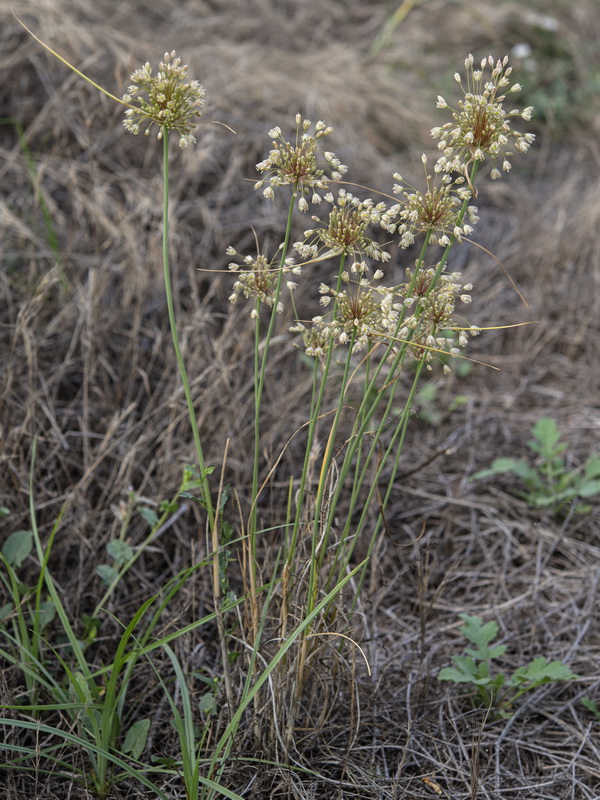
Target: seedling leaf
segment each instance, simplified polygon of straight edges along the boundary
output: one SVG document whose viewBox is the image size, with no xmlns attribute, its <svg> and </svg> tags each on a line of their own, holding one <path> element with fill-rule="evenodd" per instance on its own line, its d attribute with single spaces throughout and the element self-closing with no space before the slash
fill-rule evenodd
<svg viewBox="0 0 600 800">
<path fill-rule="evenodd" d="M 560 432 L 554 419 L 547 417 L 542 417 L 534 425 L 532 432 L 535 438 L 528 443 L 532 450 L 547 459 L 550 459 L 561 452 L 566 448 L 566 444 L 558 445 L 560 437 Z"/>
<path fill-rule="evenodd" d="M 150 724 L 150 719 L 143 719 L 137 721 L 129 728 L 122 748 L 123 752 L 130 755 L 133 759 L 137 760 L 140 756 L 145 748 Z"/>
<path fill-rule="evenodd" d="M 6 540 L 2 549 L 2 553 L 10 565 L 16 569 L 19 568 L 32 551 L 33 547 L 33 532 L 29 530 L 19 530 L 11 534 Z"/>
<path fill-rule="evenodd" d="M 537 421 L 532 430 L 533 438 L 527 443 L 537 458 L 535 464 L 529 465 L 526 461 L 509 458 L 496 458 L 490 467 L 474 474 L 471 479 L 485 478 L 504 473 L 512 473 L 523 481 L 527 491 L 514 491 L 518 495 L 535 507 L 542 509 L 552 509 L 556 514 L 568 504 L 573 504 L 577 513 L 587 513 L 592 509 L 588 504 L 577 504 L 577 498 L 590 498 L 600 495 L 600 454 L 593 454 L 589 456 L 584 466 L 569 470 L 566 461 L 559 456 L 566 448 L 568 444 L 560 442 L 560 434 L 556 421 L 546 416 Z"/>
<path fill-rule="evenodd" d="M 439 671 L 438 680 L 443 681 L 451 681 L 457 683 L 469 683 L 473 682 L 473 676 L 470 674 L 453 667 L 447 667 Z"/>
<path fill-rule="evenodd" d="M 494 648 L 489 648 L 489 644 L 498 635 L 498 626 L 496 622 L 492 620 L 484 624 L 480 617 L 476 616 L 470 616 L 466 614 L 458 614 L 465 624 L 460 630 L 463 635 L 471 642 L 476 645 L 477 650 L 465 650 L 466 653 L 473 658 L 487 661 L 504 653 L 506 648 L 502 645 L 498 645 Z"/>
<path fill-rule="evenodd" d="M 526 481 L 537 478 L 537 472 L 533 469 L 523 460 L 505 457 L 506 458 L 498 458 L 493 461 L 491 467 L 479 471 L 472 476 L 472 479 L 486 478 L 500 474 L 511 473 L 516 475 Z"/>
<path fill-rule="evenodd" d="M 140 514 L 152 528 L 156 525 L 158 521 L 158 517 L 154 509 L 150 508 L 146 506 L 143 506 L 138 509 Z"/>
<path fill-rule="evenodd" d="M 592 455 L 588 460 L 585 465 L 584 470 L 584 474 L 585 478 L 590 479 L 600 478 L 600 457 L 596 455 Z"/>
<path fill-rule="evenodd" d="M 112 581 L 116 579 L 118 575 L 118 571 L 113 567 L 109 565 L 104 564 L 96 566 L 95 571 L 105 585 L 111 585 Z"/>
<path fill-rule="evenodd" d="M 581 703 L 585 708 L 593 713 L 600 721 L 600 709 L 596 703 L 592 701 L 589 697 L 582 697 Z"/>
<path fill-rule="evenodd" d="M 206 692 L 201 698 L 198 705 L 201 712 L 202 713 L 209 716 L 213 714 L 216 708 L 216 700 L 214 694 L 210 692 Z"/>
<path fill-rule="evenodd" d="M 132 558 L 133 552 L 131 547 L 126 542 L 117 539 L 109 542 L 106 547 L 109 556 L 114 559 L 115 562 L 121 566 L 126 563 Z"/>
<path fill-rule="evenodd" d="M 592 497 L 600 493 L 600 480 L 589 480 L 581 485 L 577 493 L 579 497 L 586 498 Z"/>
<path fill-rule="evenodd" d="M 516 685 L 530 683 L 532 688 L 550 682 L 570 680 L 577 677 L 568 666 L 557 660 L 549 662 L 543 657 L 538 657 L 532 661 L 529 665 L 519 668 L 513 673 L 511 682 Z"/>
</svg>

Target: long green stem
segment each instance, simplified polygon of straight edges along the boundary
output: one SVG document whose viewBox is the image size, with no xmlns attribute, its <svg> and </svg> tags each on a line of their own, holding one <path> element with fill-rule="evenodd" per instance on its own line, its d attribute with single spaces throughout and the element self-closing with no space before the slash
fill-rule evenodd
<svg viewBox="0 0 600 800">
<path fill-rule="evenodd" d="M 254 432 L 254 455 L 252 489 L 252 508 L 248 527 L 251 540 L 251 548 L 253 552 L 255 545 L 254 537 L 256 530 L 257 502 L 260 450 L 260 415 L 270 343 L 274 332 L 275 322 L 281 291 L 284 267 L 290 240 L 294 206 L 295 208 L 295 193 L 293 193 L 290 203 L 276 286 L 269 324 L 262 347 L 262 358 L 260 354 L 260 344 L 259 340 L 260 326 L 258 316 L 256 321 L 255 342 L 255 363 L 254 367 L 255 403 Z M 258 315 L 260 306 L 257 302 L 256 309 Z M 260 370 L 258 365 L 260 360 Z"/>
<path fill-rule="evenodd" d="M 323 506 L 326 501 L 325 494 L 331 466 L 333 460 L 336 436 L 344 404 L 344 400 L 347 388 L 355 336 L 352 335 L 348 348 L 347 356 L 335 415 L 331 427 L 322 461 L 316 500 L 313 515 L 313 525 L 307 611 L 311 612 L 316 602 L 317 590 L 317 571 L 323 562 L 324 555 L 327 549 L 331 525 L 322 526 L 321 522 Z M 325 512 L 325 520 L 329 515 Z"/>
<path fill-rule="evenodd" d="M 338 573 L 342 575 L 349 563 L 358 537 L 364 525 L 383 470 L 395 447 L 396 453 L 392 474 L 386 493 L 380 504 L 378 517 L 371 536 L 368 548 L 366 560 L 370 559 L 373 550 L 383 521 L 383 516 L 390 496 L 403 447 L 413 401 L 415 396 L 426 361 L 423 357 L 419 363 L 399 421 L 389 444 L 380 460 L 379 465 L 375 473 L 358 522 L 356 526 L 356 532 L 345 556 L 345 561 Z M 360 574 L 355 595 L 355 601 L 360 593 L 366 572 L 366 565 Z M 355 508 L 355 502 L 351 506 L 348 516 L 348 522 L 344 529 L 343 538 L 346 534 Z M 360 479 L 360 486 L 364 485 L 364 469 Z"/>
<path fill-rule="evenodd" d="M 393 345 L 392 341 L 365 389 L 362 402 L 358 412 L 354 431 L 346 451 L 340 471 L 340 478 L 332 498 L 328 517 L 325 523 L 325 529 L 332 526 L 334 517 L 337 512 L 337 504 L 353 460 L 360 452 L 366 431 L 381 401 L 382 393 L 376 391 L 376 382 Z M 362 511 L 356 532 L 357 536 L 365 521 L 380 475 L 391 454 L 393 447 L 397 446 L 391 478 L 382 501 L 381 514 L 387 505 L 398 466 L 408 422 L 408 414 L 424 364 L 421 362 L 391 441 L 381 459 Z M 379 417 L 379 423 L 372 437 L 372 442 L 357 478 L 354 482 L 349 506 L 341 538 L 344 542 L 349 534 L 352 518 L 365 481 L 367 470 L 372 462 L 379 445 L 383 431 L 392 412 L 396 388 L 396 384 L 392 382 L 385 410 Z M 456 238 L 452 237 L 450 242 L 445 249 L 429 287 L 428 294 L 432 290 L 445 266 Z M 393 376 L 402 365 L 407 353 L 408 343 L 402 343 L 398 353 L 389 369 L 388 376 Z M 428 233 L 422 248 L 413 277 L 414 282 L 424 261 L 430 237 Z M 467 211 L 469 200 L 465 199 L 457 217 L 457 225 L 461 225 Z M 478 170 L 478 162 L 474 162 L 469 179 L 472 187 Z M 405 311 L 403 309 L 397 328 L 399 332 L 404 318 Z M 353 543 L 346 554 L 345 564 L 354 548 Z M 377 533 L 382 521 L 380 516 L 376 526 Z M 370 550 L 374 543 L 375 531 L 371 539 Z M 408 291 L 410 295 L 412 285 Z M 415 313 L 419 313 L 418 307 Z"/>
<path fill-rule="evenodd" d="M 169 141 L 168 129 L 163 127 L 163 261 L 164 281 L 170 328 L 179 371 L 184 391 L 195 447 L 201 485 L 202 497 L 207 514 L 210 528 L 214 525 L 215 513 L 213 508 L 204 457 L 193 400 L 186 369 L 180 346 L 176 323 L 171 283 L 169 264 L 169 153 L 168 147 Z"/>
<path fill-rule="evenodd" d="M 330 340 L 321 375 L 320 384 L 318 394 L 316 390 L 316 378 L 319 365 L 317 357 L 315 361 L 313 383 L 313 391 L 311 403 L 310 419 L 303 466 L 297 497 L 296 512 L 292 537 L 292 541 L 295 545 L 304 507 L 304 495 L 306 482 L 308 475 L 308 466 L 312 453 L 312 448 L 317 425 L 323 403 L 333 356 L 334 343 Z M 340 292 L 341 279 L 346 257 L 343 253 L 340 258 L 337 280 L 336 291 Z M 295 551 L 291 548 L 287 564 L 290 564 Z M 337 312 L 337 300 L 333 308 L 334 319 Z"/>
<path fill-rule="evenodd" d="M 251 498 L 251 507 L 248 525 L 249 576 L 252 596 L 254 599 L 257 582 L 256 555 L 256 540 L 258 501 L 261 429 L 261 410 L 270 343 L 273 335 L 282 286 L 284 269 L 291 233 L 295 196 L 294 191 L 289 206 L 288 215 L 277 280 L 269 323 L 264 341 L 260 343 L 260 301 L 256 301 L 255 310 L 256 311 L 254 357 L 254 447 Z M 253 624 L 255 637 L 257 621 L 255 608 L 253 612 Z"/>
<path fill-rule="evenodd" d="M 315 357 L 313 367 L 313 377 L 312 384 L 311 405 L 308 430 L 304 456 L 304 460 L 295 502 L 296 509 L 290 542 L 286 555 L 286 566 L 291 567 L 295 554 L 299 529 L 304 509 L 303 499 L 307 480 L 310 460 L 312 456 L 312 449 L 316 427 L 325 387 L 325 383 L 323 380 L 317 392 L 317 383 L 319 367 L 318 361 Z"/>
</svg>

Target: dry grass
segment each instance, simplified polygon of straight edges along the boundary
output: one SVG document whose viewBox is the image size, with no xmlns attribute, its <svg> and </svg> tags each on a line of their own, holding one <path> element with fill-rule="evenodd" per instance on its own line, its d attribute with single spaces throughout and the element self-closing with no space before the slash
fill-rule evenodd
<svg viewBox="0 0 600 800">
<path fill-rule="evenodd" d="M 291 744 L 271 733 L 258 744 L 251 723 L 241 732 L 236 757 L 260 756 L 311 769 L 312 774 L 232 760 L 226 785 L 253 798 L 450 798 L 591 800 L 600 797 L 600 723 L 580 707 L 581 696 L 598 696 L 600 510 L 555 522 L 510 495 L 511 479 L 471 484 L 466 479 L 500 455 L 524 455 L 532 424 L 543 414 L 556 418 L 576 464 L 600 449 L 599 354 L 600 260 L 595 236 L 600 228 L 600 109 L 586 101 L 565 128 L 555 118 L 539 124 L 536 152 L 508 181 L 482 188 L 477 237 L 503 262 L 530 305 L 524 308 L 496 261 L 474 246 L 462 247 L 456 264 L 475 285 L 472 321 L 485 326 L 537 320 L 538 325 L 487 333 L 470 354 L 501 367 L 500 373 L 477 366 L 468 377 L 437 378 L 442 419 L 436 427 L 415 419 L 382 539 L 359 610 L 359 637 L 374 673 L 370 679 L 357 653 L 321 645 L 314 658 L 320 658 Z M 172 494 L 194 453 L 167 325 L 160 266 L 161 175 L 157 172 L 158 144 L 143 144 L 122 129 L 117 109 L 40 50 L 0 3 L 3 56 L 0 117 L 20 120 L 24 140 L 9 123 L 0 127 L 1 250 L 0 504 L 11 508 L 9 531 L 28 527 L 28 480 L 32 438 L 40 439 L 35 485 L 40 527 L 46 533 L 65 501 L 67 509 L 50 565 L 73 619 L 91 612 L 102 590 L 93 572 L 118 528 L 115 510 L 130 488 L 157 501 Z M 202 127 L 195 150 L 174 155 L 172 247 L 182 343 L 209 462 L 219 468 L 227 437 L 232 441 L 226 474 L 245 511 L 252 456 L 252 331 L 244 310 L 228 305 L 225 246 L 252 247 L 252 225 L 262 240 L 281 228 L 280 212 L 251 191 L 255 163 L 263 157 L 267 130 L 300 110 L 335 126 L 335 148 L 359 183 L 387 187 L 395 169 L 410 177 L 414 155 L 432 147 L 427 131 L 435 121 L 434 96 L 452 91 L 451 75 L 468 51 L 502 54 L 519 41 L 545 42 L 529 6 L 429 0 L 415 5 L 378 54 L 369 49 L 398 3 L 318 0 L 303 2 L 177 2 L 165 0 L 134 13 L 129 4 L 106 0 L 73 4 L 39 1 L 14 3 L 16 12 L 54 48 L 119 96 L 133 67 L 176 47 L 210 94 L 206 119 L 218 119 L 238 131 L 235 137 L 214 124 Z M 512 668 L 540 654 L 565 661 L 584 678 L 573 685 L 543 687 L 523 702 L 509 723 L 491 721 L 435 676 L 459 649 L 458 611 L 497 619 L 508 647 L 506 665 Z M 127 620 L 141 603 L 206 549 L 200 515 L 192 507 L 148 549 L 111 599 L 108 610 Z M 264 459 L 271 464 L 289 435 L 302 425 L 309 375 L 283 337 L 277 344 L 264 406 L 269 420 Z M 600 74 L 597 52 L 600 24 L 594 0 L 566 6 L 557 0 L 552 4 L 575 89 Z M 52 777 L 5 772 L 5 797 L 88 798 L 88 792 Z M 173 735 L 150 670 L 139 676 L 139 712 L 153 717 L 150 751 L 168 753 Z M 179 640 L 176 649 L 185 668 L 218 675 L 220 654 L 209 633 Z M 210 586 L 194 580 L 173 606 L 164 628 L 182 625 L 211 609 Z M 260 718 L 284 717 L 289 688 L 283 684 Z M 11 697 L 20 678 L 9 668 L 2 673 L 1 702 Z M 96 658 L 109 654 L 116 627 L 104 622 Z M 114 788 L 112 798 L 144 797 L 139 787 Z M 264 506 L 282 500 L 276 480 Z M 446 410 L 458 392 L 468 400 L 455 411 Z M 58 244 L 58 256 L 43 212 L 42 197 Z M 130 530 L 133 542 L 145 535 L 141 521 Z M 34 174 L 29 175 L 23 141 L 32 153 Z M 23 580 L 37 572 L 33 561 L 24 568 Z M 175 777 L 171 796 L 183 796 Z M 268 547 L 261 566 L 269 572 Z"/>
</svg>

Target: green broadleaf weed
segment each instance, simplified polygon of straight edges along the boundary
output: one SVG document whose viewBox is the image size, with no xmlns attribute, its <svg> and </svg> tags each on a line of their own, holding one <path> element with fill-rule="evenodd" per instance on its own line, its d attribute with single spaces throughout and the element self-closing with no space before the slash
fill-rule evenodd
<svg viewBox="0 0 600 800">
<path fill-rule="evenodd" d="M 567 448 L 567 443 L 560 441 L 560 434 L 556 422 L 548 417 L 542 417 L 535 424 L 528 445 L 536 459 L 531 463 L 522 459 L 508 458 L 496 458 L 490 467 L 479 471 L 472 476 L 471 480 L 488 478 L 501 474 L 514 474 L 524 485 L 525 489 L 514 492 L 536 508 L 549 510 L 554 514 L 561 514 L 567 505 L 573 505 L 575 511 L 582 513 L 589 513 L 591 506 L 577 502 L 579 498 L 586 499 L 600 495 L 600 454 L 591 454 L 582 468 L 568 469 L 565 460 L 561 457 Z"/>
<path fill-rule="evenodd" d="M 537 657 L 528 664 L 515 669 L 512 673 L 504 673 L 492 662 L 506 653 L 506 645 L 490 646 L 498 633 L 498 625 L 494 620 L 484 623 L 480 617 L 462 613 L 458 615 L 464 624 L 460 631 L 468 641 L 475 645 L 475 649 L 466 647 L 464 656 L 456 655 L 451 658 L 455 666 L 443 668 L 438 674 L 438 680 L 461 684 L 470 684 L 474 689 L 481 705 L 493 709 L 498 716 L 507 717 L 516 701 L 524 694 L 544 684 L 573 680 L 577 677 L 566 664 L 559 661 L 549 661 L 544 657 Z"/>
</svg>

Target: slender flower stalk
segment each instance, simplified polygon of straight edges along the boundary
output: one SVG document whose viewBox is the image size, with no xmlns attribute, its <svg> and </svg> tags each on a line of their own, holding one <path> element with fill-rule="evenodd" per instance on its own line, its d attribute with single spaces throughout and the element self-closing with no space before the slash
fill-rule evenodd
<svg viewBox="0 0 600 800">
<path fill-rule="evenodd" d="M 159 65 L 157 74 L 153 76 L 149 61 L 131 74 L 131 84 L 122 101 L 129 106 L 125 112 L 124 126 L 135 136 L 145 124 L 144 132 L 147 137 L 153 125 L 158 125 L 158 140 L 163 139 L 163 273 L 170 329 L 180 376 L 184 392 L 196 453 L 203 503 L 206 510 L 210 529 L 214 527 L 215 517 L 208 480 L 209 471 L 206 465 L 191 391 L 186 369 L 179 342 L 172 292 L 169 262 L 169 134 L 172 130 L 178 134 L 180 147 L 185 148 L 196 141 L 191 131 L 198 121 L 205 102 L 205 90 L 198 81 L 187 82 L 187 68 L 174 51 L 165 54 Z"/>
<path fill-rule="evenodd" d="M 153 76 L 149 62 L 133 72 L 128 92 L 120 99 L 104 89 L 75 67 L 40 39 L 15 15 L 18 22 L 38 43 L 75 73 L 112 100 L 126 107 L 124 125 L 132 134 L 138 134 L 144 124 L 146 136 L 155 123 L 158 127 L 158 138 L 163 140 L 163 271 L 170 327 L 178 365 L 186 400 L 195 446 L 201 482 L 203 499 L 211 528 L 214 523 L 215 514 L 211 500 L 207 477 L 209 471 L 205 465 L 202 447 L 188 379 L 178 340 L 170 278 L 168 252 L 168 184 L 169 178 L 168 133 L 174 130 L 179 136 L 179 146 L 183 148 L 197 142 L 191 131 L 200 118 L 205 101 L 205 90 L 198 81 L 186 81 L 188 66 L 182 64 L 175 51 L 167 52 L 159 66 L 157 75 Z"/>
<path fill-rule="evenodd" d="M 284 240 L 281 250 L 280 263 L 275 284 L 270 299 L 271 314 L 266 334 L 262 343 L 260 339 L 260 297 L 256 298 L 253 314 L 255 321 L 254 384 L 255 395 L 254 412 L 254 447 L 251 498 L 251 507 L 248 530 L 250 557 L 250 581 L 252 594 L 256 596 L 257 579 L 256 546 L 257 518 L 257 508 L 259 485 L 259 477 L 261 429 L 261 409 L 271 340 L 275 329 L 275 320 L 280 307 L 280 303 L 286 259 L 291 234 L 293 215 L 297 194 L 293 192 L 290 202 Z M 255 646 L 258 646 L 258 622 L 257 611 L 255 607 L 252 620 Z M 262 357 L 260 352 L 262 344 Z"/>
<path fill-rule="evenodd" d="M 169 262 L 169 134 L 172 130 L 178 134 L 180 147 L 185 148 L 196 141 L 191 131 L 199 119 L 204 105 L 205 91 L 198 81 L 186 82 L 188 66 L 183 64 L 174 51 L 165 53 L 164 58 L 159 64 L 157 75 L 153 77 L 150 63 L 146 64 L 131 75 L 131 84 L 122 101 L 129 106 L 125 113 L 124 125 L 132 134 L 138 134 L 144 124 L 147 136 L 155 123 L 158 127 L 158 138 L 163 140 L 163 273 L 170 329 L 178 367 L 186 401 L 196 454 L 203 503 L 206 510 L 210 529 L 214 526 L 215 514 L 210 493 L 207 470 L 191 391 L 186 369 L 179 342 L 172 292 Z"/>
<path fill-rule="evenodd" d="M 169 201 L 168 197 L 169 183 L 169 128 L 164 126 L 162 131 L 163 147 L 163 243 L 162 247 L 163 263 L 163 273 L 170 329 L 178 367 L 185 396 L 190 424 L 192 431 L 199 471 L 199 477 L 202 483 L 202 497 L 208 517 L 209 529 L 213 528 L 215 520 L 215 512 L 213 508 L 208 480 L 208 473 L 204 457 L 197 421 L 195 409 L 184 360 L 181 351 L 177 329 L 171 284 L 169 261 Z"/>
<path fill-rule="evenodd" d="M 319 120 L 313 128 L 311 121 L 297 114 L 295 118 L 296 130 L 294 141 L 284 139 L 281 128 L 275 127 L 268 132 L 273 145 L 268 157 L 257 165 L 257 169 L 264 176 L 255 183 L 255 190 L 261 190 L 267 199 L 274 199 L 276 190 L 287 185 L 292 188 L 283 243 L 280 249 L 279 267 L 273 271 L 267 259 L 242 258 L 245 269 L 240 270 L 237 264 L 230 264 L 230 268 L 238 276 L 229 301 L 236 303 L 240 294 L 248 298 L 254 297 L 256 301 L 251 315 L 256 321 L 255 350 L 255 399 L 254 454 L 252 489 L 252 505 L 249 523 L 249 534 L 252 540 L 256 531 L 257 497 L 259 481 L 261 409 L 270 344 L 273 335 L 276 315 L 282 310 L 281 297 L 284 275 L 290 272 L 297 276 L 300 270 L 287 255 L 289 248 L 295 207 L 304 212 L 309 208 L 308 196 L 314 204 L 319 204 L 322 198 L 319 192 L 327 189 L 331 180 L 339 180 L 347 169 L 331 151 L 322 151 L 322 140 L 332 133 L 332 128 Z M 266 333 L 261 344 L 262 356 L 258 346 L 260 329 L 259 320 L 261 302 L 270 307 L 271 312 Z M 286 281 L 288 289 L 292 292 L 296 285 L 294 281 Z M 238 255 L 233 248 L 228 248 L 228 255 Z"/>
<path fill-rule="evenodd" d="M 413 401 L 423 369 L 427 364 L 429 351 L 426 347 L 417 352 L 418 364 L 414 379 L 402 412 L 385 452 L 381 456 L 366 497 L 361 497 L 360 489 L 365 485 L 368 468 L 374 463 L 387 421 L 391 418 L 398 383 L 390 380 L 390 390 L 385 409 L 379 416 L 379 425 L 374 433 L 359 476 L 354 482 L 345 524 L 341 536 L 342 540 L 348 539 L 350 533 L 351 521 L 359 503 L 362 507 L 358 522 L 354 522 L 354 544 L 365 525 L 380 478 L 394 451 L 393 465 L 384 495 L 380 502 L 377 520 L 370 537 L 369 554 L 373 550 L 381 529 L 386 508 L 394 485 Z M 385 361 L 385 357 L 380 363 L 369 385 L 364 391 L 363 400 L 357 416 L 357 422 L 339 472 L 345 474 L 352 462 L 359 454 L 365 440 L 365 435 L 377 410 L 383 395 L 377 391 L 377 379 Z M 385 356 L 394 358 L 387 376 L 396 374 L 401 368 L 408 353 L 416 328 L 396 349 L 391 341 Z M 447 246 L 424 294 L 426 298 L 434 289 L 448 259 L 455 241 L 454 236 Z M 429 244 L 428 238 L 432 232 L 427 232 L 417 264 L 406 292 L 410 296 L 414 293 Z M 336 573 L 330 573 L 330 582 L 338 579 L 347 565 L 354 549 L 353 543 L 349 548 Z M 335 510 L 341 496 L 342 486 L 340 481 L 329 506 Z M 465 197 L 456 222 L 461 223 L 467 211 L 469 198 Z M 398 321 L 397 336 L 406 322 L 404 308 Z M 470 170 L 469 181 L 474 184 L 478 166 L 477 161 Z M 362 585 L 366 571 L 366 566 L 361 572 L 358 585 Z M 333 513 L 330 514 L 326 524 L 333 525 Z M 418 304 L 414 317 L 418 316 L 421 308 Z M 375 401 L 368 400 L 374 396 Z"/>
</svg>

